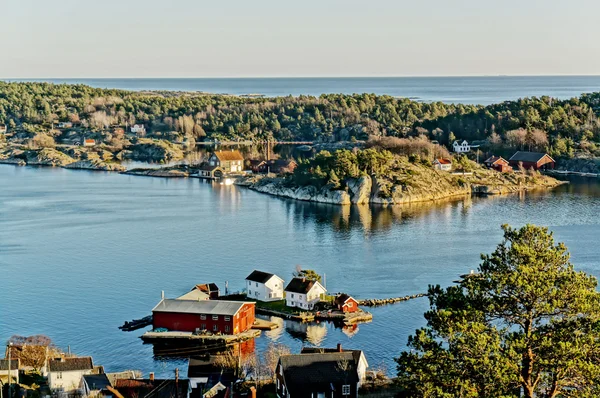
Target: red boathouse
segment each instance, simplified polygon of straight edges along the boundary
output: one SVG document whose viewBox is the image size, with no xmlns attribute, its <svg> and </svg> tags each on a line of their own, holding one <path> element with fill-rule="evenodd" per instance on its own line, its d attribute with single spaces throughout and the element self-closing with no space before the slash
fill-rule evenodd
<svg viewBox="0 0 600 398">
<path fill-rule="evenodd" d="M 206 330 L 214 333 L 235 334 L 247 331 L 251 328 L 255 320 L 255 303 L 217 300 L 208 300 L 198 301 L 194 300 L 162 299 L 153 310 L 153 328 L 165 328 L 171 331 L 179 331 L 192 332 Z"/>
<path fill-rule="evenodd" d="M 341 311 L 345 313 L 350 312 L 350 313 L 355 312 L 359 310 L 358 305 L 358 301 L 352 297 L 346 294 L 340 294 L 335 298 L 334 303 L 337 308 Z"/>
<path fill-rule="evenodd" d="M 509 163 L 514 169 L 518 168 L 522 165 L 523 168 L 527 170 L 531 169 L 536 170 L 545 170 L 554 168 L 555 162 L 553 158 L 548 155 L 544 153 L 518 151 L 509 159 Z"/>
</svg>

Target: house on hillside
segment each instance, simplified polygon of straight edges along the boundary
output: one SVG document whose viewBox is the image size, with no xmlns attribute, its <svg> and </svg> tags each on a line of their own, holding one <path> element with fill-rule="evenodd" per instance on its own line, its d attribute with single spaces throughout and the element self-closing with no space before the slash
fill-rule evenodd
<svg viewBox="0 0 600 398">
<path fill-rule="evenodd" d="M 96 143 L 94 139 L 83 139 L 83 143 L 82 141 L 84 147 L 92 147 L 96 145 Z"/>
<path fill-rule="evenodd" d="M 302 309 L 311 310 L 313 309 L 315 304 L 321 301 L 322 296 L 326 295 L 326 289 L 318 281 L 297 277 L 291 280 L 285 288 L 284 290 L 286 298 L 286 305 L 289 307 L 297 307 Z"/>
<path fill-rule="evenodd" d="M 519 168 L 521 164 L 526 170 L 532 169 L 535 170 L 542 170 L 553 169 L 555 165 L 555 161 L 548 154 L 544 153 L 521 151 L 517 151 L 509 160 L 509 164 L 514 168 Z"/>
<path fill-rule="evenodd" d="M 163 299 L 152 309 L 153 319 L 153 329 L 165 328 L 171 331 L 181 331 L 185 332 L 208 331 L 213 333 L 234 334 L 245 332 L 251 328 L 255 320 L 255 302 L 245 302 L 214 300 L 197 301 L 193 300 Z"/>
<path fill-rule="evenodd" d="M 242 155 L 239 151 L 235 150 L 226 150 L 224 151 L 220 150 L 212 153 L 208 159 L 208 166 L 218 166 L 223 169 L 224 172 L 229 173 L 242 172 L 244 163 L 244 159 Z"/>
<path fill-rule="evenodd" d="M 224 170 L 219 166 L 214 165 L 212 166 L 208 164 L 203 164 L 198 170 L 198 176 L 202 178 L 210 179 L 217 180 L 215 179 L 220 179 L 224 174 Z"/>
<path fill-rule="evenodd" d="M 282 300 L 284 297 L 284 280 L 276 275 L 275 274 L 254 270 L 251 274 L 246 277 L 247 297 L 253 299 L 261 301 L 273 301 Z"/>
<path fill-rule="evenodd" d="M 84 375 L 81 380 L 80 391 L 84 397 L 96 397 L 100 395 L 112 395 L 110 392 L 109 387 L 112 387 L 110 382 L 106 374 L 102 373 L 98 374 L 94 374 Z"/>
<path fill-rule="evenodd" d="M 340 352 L 307 353 L 292 355 L 284 355 L 280 357 L 276 369 L 276 389 L 278 397 L 296 398 L 315 397 L 347 398 L 358 397 L 358 390 L 361 384 L 357 363 L 353 352 L 344 351 Z"/>
<path fill-rule="evenodd" d="M 263 166 L 267 163 L 263 160 L 253 159 L 248 159 L 250 160 L 246 160 L 246 167 L 252 171 L 254 173 L 260 173 L 264 168 Z"/>
<path fill-rule="evenodd" d="M 145 126 L 142 124 L 134 124 L 130 129 L 131 132 L 136 134 L 137 135 L 144 135 L 146 132 Z"/>
<path fill-rule="evenodd" d="M 456 153 L 466 153 L 471 151 L 471 145 L 465 140 L 461 141 L 463 142 L 455 141 L 453 143 L 453 151 Z"/>
<path fill-rule="evenodd" d="M 4 124 L 0 124 L 0 134 L 3 134 L 7 133 L 7 126 Z"/>
<path fill-rule="evenodd" d="M 339 311 L 345 312 L 349 312 L 349 313 L 358 311 L 359 309 L 357 300 L 347 294 L 343 293 L 336 296 L 334 300 L 334 304 Z"/>
<path fill-rule="evenodd" d="M 353 354 L 353 358 L 356 364 L 359 377 L 359 383 L 363 384 L 366 380 L 367 372 L 369 365 L 366 358 L 365 353 L 361 350 L 351 350 L 343 349 L 341 344 L 338 343 L 336 348 L 309 347 L 303 347 L 301 350 L 301 354 L 322 353 L 346 352 L 350 352 Z"/>
<path fill-rule="evenodd" d="M 293 173 L 297 166 L 298 166 L 296 162 L 292 159 L 276 159 L 274 160 L 270 160 L 265 163 L 262 167 L 262 172 L 276 174 Z"/>
<path fill-rule="evenodd" d="M 452 169 L 452 160 L 443 158 L 439 158 L 434 160 L 433 165 L 434 169 L 438 170 L 447 171 L 451 171 Z"/>
<path fill-rule="evenodd" d="M 47 374 L 49 388 L 54 391 L 72 392 L 78 390 L 81 384 L 82 376 L 91 374 L 94 368 L 92 358 L 88 356 L 89 357 L 62 357 L 48 361 L 48 376 Z"/>
<path fill-rule="evenodd" d="M 509 172 L 513 170 L 508 161 L 501 157 L 495 156 L 491 156 L 491 157 L 487 159 L 484 161 L 484 165 L 488 168 L 493 169 L 500 172 Z"/>
</svg>

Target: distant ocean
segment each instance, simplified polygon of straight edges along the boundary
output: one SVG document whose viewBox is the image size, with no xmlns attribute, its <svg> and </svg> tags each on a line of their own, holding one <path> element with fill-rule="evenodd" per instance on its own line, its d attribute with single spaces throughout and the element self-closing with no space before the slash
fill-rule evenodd
<svg viewBox="0 0 600 398">
<path fill-rule="evenodd" d="M 112 88 L 135 91 L 152 90 L 187 91 L 237 95 L 252 94 L 259 94 L 267 96 L 308 95 L 317 96 L 326 93 L 371 93 L 409 98 L 417 101 L 432 102 L 439 101 L 447 103 L 480 104 L 484 105 L 526 97 L 548 95 L 556 98 L 565 99 L 581 95 L 582 93 L 600 91 L 600 76 L 494 76 L 492 77 L 363 77 L 341 78 L 170 78 L 133 78 L 29 79 L 3 79 L 7 81 L 43 81 L 57 83 L 84 84 L 100 88 Z"/>
</svg>

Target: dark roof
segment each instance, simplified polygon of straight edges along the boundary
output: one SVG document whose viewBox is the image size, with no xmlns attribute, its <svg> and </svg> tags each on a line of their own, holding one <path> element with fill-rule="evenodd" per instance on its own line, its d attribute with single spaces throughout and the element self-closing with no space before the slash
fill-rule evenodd
<svg viewBox="0 0 600 398">
<path fill-rule="evenodd" d="M 214 283 L 210 283 L 206 284 L 198 284 L 194 287 L 197 289 L 201 291 L 208 292 L 206 293 L 213 292 L 218 292 L 219 290 L 218 286 Z"/>
<path fill-rule="evenodd" d="M 240 152 L 236 150 L 223 151 L 219 150 L 220 151 L 216 151 L 215 150 L 214 155 L 221 161 L 245 160 L 244 159 Z"/>
<path fill-rule="evenodd" d="M 277 276 L 274 274 L 255 270 L 245 279 L 247 280 L 256 282 L 261 283 L 265 283 L 274 276 Z"/>
<path fill-rule="evenodd" d="M 305 354 L 326 353 L 332 353 L 339 352 L 339 348 L 333 348 L 311 347 L 303 347 L 301 350 L 301 354 Z M 354 361 L 358 365 L 360 358 L 362 354 L 362 350 L 352 350 L 342 349 L 341 353 L 342 352 L 347 352 L 352 353 Z"/>
<path fill-rule="evenodd" d="M 93 369 L 93 362 L 91 357 L 77 357 L 73 358 L 55 359 L 49 361 L 49 372 L 62 371 L 68 371 L 89 370 Z"/>
<path fill-rule="evenodd" d="M 536 163 L 541 160 L 544 156 L 548 156 L 547 155 L 546 153 L 530 152 L 522 151 L 518 151 L 508 160 L 515 162 L 532 162 Z M 550 157 L 550 159 L 554 160 Z"/>
<path fill-rule="evenodd" d="M 334 303 L 337 305 L 343 305 L 347 301 L 350 299 L 357 301 L 356 300 L 347 294 L 343 293 L 335 297 Z"/>
<path fill-rule="evenodd" d="M 115 388 L 126 398 L 184 398 L 188 396 L 188 391 L 189 381 L 186 379 L 180 379 L 177 381 L 173 379 L 157 379 L 153 380 L 145 379 L 118 379 L 115 384 Z"/>
<path fill-rule="evenodd" d="M 89 390 L 102 390 L 107 388 L 105 387 L 112 386 L 106 374 L 102 373 L 103 374 L 84 375 L 83 378 Z"/>
<path fill-rule="evenodd" d="M 204 164 L 199 167 L 199 170 L 208 171 L 213 171 L 217 169 L 220 169 L 220 166 L 212 166 L 208 164 Z"/>
<path fill-rule="evenodd" d="M 318 282 L 317 281 L 311 280 L 304 278 L 294 277 L 288 284 L 284 290 L 289 292 L 300 293 L 304 294 L 309 292 L 312 287 Z"/>
<path fill-rule="evenodd" d="M 11 370 L 15 370 L 19 369 L 20 365 L 20 363 L 19 359 L 11 359 L 10 364 L 10 368 Z M 8 359 L 0 359 L 0 370 L 5 371 L 7 371 L 9 362 Z"/>
<path fill-rule="evenodd" d="M 281 356 L 279 362 L 283 369 L 284 381 L 288 390 L 292 392 L 297 396 L 303 396 L 312 391 L 331 391 L 332 385 L 347 384 L 356 384 L 359 380 L 357 369 L 357 365 L 352 352 L 335 352 L 333 353 L 321 353 L 307 354 L 287 355 Z"/>
<path fill-rule="evenodd" d="M 195 300 L 167 299 L 163 299 L 153 308 L 153 312 L 183 313 L 196 314 L 225 315 L 235 315 L 244 305 L 249 304 L 255 305 L 251 302 L 215 300 L 205 300 L 201 301 Z"/>
</svg>

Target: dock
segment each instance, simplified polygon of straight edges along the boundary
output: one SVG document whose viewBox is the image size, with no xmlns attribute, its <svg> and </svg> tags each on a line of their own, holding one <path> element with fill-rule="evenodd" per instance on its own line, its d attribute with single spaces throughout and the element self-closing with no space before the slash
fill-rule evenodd
<svg viewBox="0 0 600 398">
<path fill-rule="evenodd" d="M 280 326 L 275 323 L 271 322 L 261 319 L 256 318 L 254 323 L 251 329 L 260 330 L 273 330 L 279 327 Z"/>
<path fill-rule="evenodd" d="M 149 331 L 144 333 L 140 338 L 145 342 L 150 343 L 172 341 L 191 342 L 201 344 L 219 344 L 228 345 L 233 343 L 242 342 L 260 336 L 261 332 L 260 330 L 251 329 L 247 331 L 233 335 L 215 334 L 196 334 L 192 332 L 172 331 L 159 332 Z"/>
<path fill-rule="evenodd" d="M 124 331 L 133 331 L 138 329 L 143 328 L 152 324 L 153 319 L 152 315 L 150 315 L 140 319 L 135 319 L 131 321 L 125 321 L 125 323 L 121 326 L 118 328 Z"/>
</svg>

